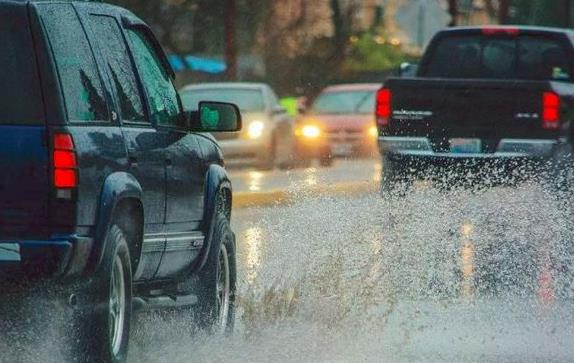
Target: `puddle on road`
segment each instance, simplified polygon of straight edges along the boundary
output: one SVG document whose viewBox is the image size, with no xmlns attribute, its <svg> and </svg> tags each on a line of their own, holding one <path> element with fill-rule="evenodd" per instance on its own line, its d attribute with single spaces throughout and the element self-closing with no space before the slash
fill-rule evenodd
<svg viewBox="0 0 574 363">
<path fill-rule="evenodd" d="M 314 197 L 305 193 L 294 205 L 236 211 L 233 224 L 238 237 L 239 289 L 236 332 L 232 337 L 218 338 L 188 333 L 193 317 L 175 313 L 138 316 L 135 326 L 129 362 L 262 362 L 437 361 L 566 361 L 574 358 L 574 235 L 570 210 L 536 183 L 474 191 L 466 189 L 436 190 L 424 184 L 405 197 L 383 200 L 376 194 L 350 198 Z M 37 326 L 28 335 L 49 335 L 40 345 L 26 345 L 27 337 L 2 336 L 0 362 L 13 362 L 14 355 L 6 355 L 6 346 L 15 347 L 21 362 L 61 362 L 57 346 L 65 332 L 54 328 L 57 322 L 41 321 L 33 314 L 30 321 L 19 323 Z"/>
<path fill-rule="evenodd" d="M 235 336 L 227 338 L 191 337 L 181 335 L 175 318 L 166 328 L 160 328 L 162 319 L 157 317 L 142 321 L 132 347 L 132 362 L 226 362 L 239 361 L 262 362 L 442 360 L 561 360 L 574 357 L 574 331 L 573 232 L 570 227 L 570 210 L 534 183 L 516 187 L 498 187 L 480 191 L 461 189 L 442 191 L 427 187 L 418 189 L 403 198 L 383 200 L 376 194 L 350 199 L 304 196 L 296 205 L 236 212 L 234 226 L 238 236 L 239 270 L 239 307 Z"/>
</svg>

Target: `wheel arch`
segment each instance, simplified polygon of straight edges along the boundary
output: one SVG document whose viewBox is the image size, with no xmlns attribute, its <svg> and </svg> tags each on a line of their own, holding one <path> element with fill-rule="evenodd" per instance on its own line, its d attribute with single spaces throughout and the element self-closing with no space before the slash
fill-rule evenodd
<svg viewBox="0 0 574 363">
<path fill-rule="evenodd" d="M 144 222 L 143 205 L 141 201 L 142 193 L 141 185 L 133 175 L 123 172 L 119 172 L 109 175 L 105 180 L 101 191 L 94 236 L 94 246 L 90 258 L 88 269 L 89 273 L 95 271 L 101 263 L 105 249 L 106 237 L 112 224 L 116 223 L 123 230 L 126 235 L 130 249 L 130 254 L 134 271 L 141 256 L 141 251 L 143 235 L 143 226 Z"/>
<path fill-rule="evenodd" d="M 205 236 L 205 243 L 199 257 L 191 270 L 195 273 L 202 269 L 207 259 L 211 245 L 211 237 L 213 232 L 215 217 L 216 213 L 222 208 L 229 221 L 231 220 L 232 202 L 232 185 L 224 168 L 219 165 L 214 164 L 210 166 L 206 175 L 204 195 L 204 213 L 202 221 L 201 228 Z"/>
</svg>

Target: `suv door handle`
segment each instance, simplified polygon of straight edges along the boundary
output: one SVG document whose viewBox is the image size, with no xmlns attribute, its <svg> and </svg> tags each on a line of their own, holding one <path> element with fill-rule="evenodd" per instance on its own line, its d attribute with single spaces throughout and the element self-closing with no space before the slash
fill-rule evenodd
<svg viewBox="0 0 574 363">
<path fill-rule="evenodd" d="M 173 164 L 171 158 L 166 158 L 165 160 L 165 164 L 168 166 L 172 166 Z"/>
<path fill-rule="evenodd" d="M 128 162 L 130 166 L 137 166 L 138 161 L 137 157 L 132 155 L 128 157 Z"/>
</svg>

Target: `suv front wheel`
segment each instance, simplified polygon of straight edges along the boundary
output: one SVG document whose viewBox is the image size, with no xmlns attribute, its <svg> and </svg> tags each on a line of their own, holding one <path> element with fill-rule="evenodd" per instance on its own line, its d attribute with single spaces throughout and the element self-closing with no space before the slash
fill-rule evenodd
<svg viewBox="0 0 574 363">
<path fill-rule="evenodd" d="M 211 236 L 211 246 L 205 266 L 198 274 L 199 289 L 198 294 L 198 319 L 201 327 L 215 334 L 229 333 L 233 331 L 235 316 L 236 265 L 235 244 L 235 237 L 230 227 L 229 222 L 224 211 L 219 208 L 214 219 L 214 223 Z"/>
</svg>

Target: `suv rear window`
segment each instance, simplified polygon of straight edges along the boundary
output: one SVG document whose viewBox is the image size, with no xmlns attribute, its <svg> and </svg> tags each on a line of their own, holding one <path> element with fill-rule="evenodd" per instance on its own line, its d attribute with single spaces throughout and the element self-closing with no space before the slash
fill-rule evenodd
<svg viewBox="0 0 574 363">
<path fill-rule="evenodd" d="M 28 125 L 44 124 L 44 114 L 37 66 L 33 43 L 25 8 L 21 6 L 13 6 L 3 5 L 0 9 L 0 43 L 2 47 L 0 54 L 0 124 Z"/>
<path fill-rule="evenodd" d="M 541 36 L 523 35 L 512 38 L 508 38 L 477 36 L 458 36 L 445 38 L 438 43 L 431 55 L 423 72 L 423 76 L 446 78 L 484 78 L 507 79 L 572 81 L 572 68 L 569 64 L 569 56 L 562 42 L 556 39 Z"/>
<path fill-rule="evenodd" d="M 42 4 L 39 8 L 42 21 L 47 32 L 59 75 L 69 121 L 108 121 L 108 110 L 102 86 L 91 49 L 82 26 L 71 4 Z"/>
</svg>

